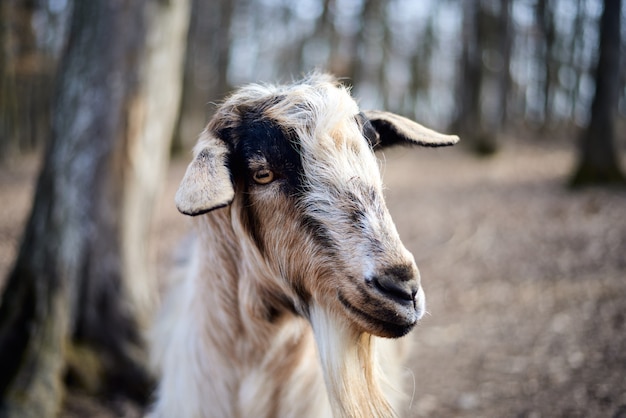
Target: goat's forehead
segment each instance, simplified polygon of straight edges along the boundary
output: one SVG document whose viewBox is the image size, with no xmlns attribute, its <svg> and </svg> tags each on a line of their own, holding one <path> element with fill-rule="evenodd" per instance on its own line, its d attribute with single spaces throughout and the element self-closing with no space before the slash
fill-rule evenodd
<svg viewBox="0 0 626 418">
<path fill-rule="evenodd" d="M 223 126 L 233 128 L 232 132 L 238 132 L 231 140 L 237 142 L 244 138 L 259 145 L 263 142 L 273 143 L 273 147 L 265 147 L 266 150 L 277 149 L 278 142 L 288 142 L 297 149 L 300 156 L 301 169 L 305 177 L 314 176 L 330 180 L 342 181 L 365 174 L 369 177 L 378 173 L 376 161 L 365 138 L 357 122 L 359 108 L 347 89 L 334 83 L 321 79 L 306 83 L 282 87 L 252 85 L 237 92 L 222 107 L 222 115 L 215 120 Z M 274 138 L 262 139 L 268 135 L 250 135 L 249 129 L 258 132 L 269 133 L 268 126 L 273 126 Z M 216 130 L 220 131 L 220 125 L 216 125 Z M 269 158 L 283 157 L 268 155 Z"/>
<path fill-rule="evenodd" d="M 368 143 L 364 137 L 357 121 L 359 110 L 356 103 L 344 88 L 330 87 L 313 94 L 297 94 L 286 99 L 268 110 L 267 116 L 294 134 L 300 154 L 303 172 L 309 183 L 317 183 L 314 179 L 320 179 L 324 184 L 333 183 L 347 187 L 346 181 L 359 177 L 369 183 L 377 181 L 378 166 Z"/>
<path fill-rule="evenodd" d="M 319 141 L 324 139 L 326 134 L 326 138 L 336 141 L 343 139 L 339 136 L 331 134 L 345 130 L 349 124 L 354 124 L 355 117 L 359 112 L 358 106 L 345 88 L 332 85 L 327 83 L 315 86 L 303 85 L 294 87 L 283 92 L 277 99 L 269 98 L 271 105 L 266 107 L 264 113 L 266 117 L 277 122 L 288 130 L 296 132 L 302 137 L 314 137 Z"/>
<path fill-rule="evenodd" d="M 296 89 L 285 94 L 281 99 L 265 110 L 264 116 L 275 121 L 286 130 L 294 133 L 298 140 L 303 155 L 309 155 L 313 158 L 330 157 L 340 152 L 344 149 L 355 149 L 359 144 L 364 145 L 363 138 L 356 120 L 359 110 L 358 106 L 345 88 L 331 85 L 324 85 L 323 87 L 314 89 Z"/>
<path fill-rule="evenodd" d="M 263 118 L 274 121 L 288 131 L 307 132 L 329 132 L 341 129 L 342 125 L 353 121 L 355 116 L 359 113 L 358 107 L 346 88 L 331 81 L 324 77 L 313 77 L 309 82 L 285 86 L 273 86 L 251 85 L 241 89 L 230 97 L 221 109 L 223 113 L 216 120 L 227 125 L 237 125 L 242 120 L 250 117 Z"/>
</svg>

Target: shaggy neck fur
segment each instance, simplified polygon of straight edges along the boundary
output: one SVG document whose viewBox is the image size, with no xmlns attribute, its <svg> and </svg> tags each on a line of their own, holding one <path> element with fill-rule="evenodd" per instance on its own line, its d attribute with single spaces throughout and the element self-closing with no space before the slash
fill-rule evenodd
<svg viewBox="0 0 626 418">
<path fill-rule="evenodd" d="M 319 361 L 310 327 L 305 320 L 287 312 L 271 321 L 255 286 L 263 278 L 254 278 L 251 272 L 261 273 L 233 232 L 229 209 L 225 208 L 197 218 L 199 235 L 197 239 L 188 278 L 180 282 L 165 302 L 165 308 L 152 337 L 158 344 L 152 360 L 162 376 L 152 417 L 159 417 L 318 417 L 331 416 L 322 375 L 319 368 L 311 368 L 310 364 Z"/>
<path fill-rule="evenodd" d="M 378 383 L 378 379 L 381 374 L 375 357 L 375 348 L 376 338 L 366 333 L 355 332 L 351 327 L 333 318 L 329 314 L 318 307 L 314 305 L 311 310 L 310 319 L 314 332 L 319 351 L 325 381 L 327 386 L 334 417 L 356 417 L 360 418 L 375 417 L 394 417 L 395 413 L 383 395 Z"/>
<path fill-rule="evenodd" d="M 340 418 L 391 417 L 395 415 L 382 394 L 377 382 L 378 370 L 374 355 L 375 338 L 368 334 L 358 333 L 314 303 L 308 309 L 310 324 L 302 317 L 283 308 L 280 300 L 273 300 L 277 294 L 286 294 L 275 278 L 264 277 L 270 274 L 258 252 L 244 234 L 239 234 L 241 226 L 228 207 L 197 218 L 199 232 L 188 280 L 182 281 L 166 302 L 171 305 L 152 338 L 168 342 L 153 358 L 154 364 L 162 366 L 162 376 L 153 417 L 331 417 Z M 195 322 L 177 321 L 177 318 L 195 318 Z M 321 367 L 310 367 L 321 363 Z"/>
</svg>

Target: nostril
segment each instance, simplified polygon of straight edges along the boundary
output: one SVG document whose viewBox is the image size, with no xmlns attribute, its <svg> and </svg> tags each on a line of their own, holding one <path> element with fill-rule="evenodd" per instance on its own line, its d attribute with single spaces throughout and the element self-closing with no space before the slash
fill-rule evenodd
<svg viewBox="0 0 626 418">
<path fill-rule="evenodd" d="M 406 301 L 413 301 L 418 291 L 419 286 L 415 280 L 405 281 L 397 280 L 396 278 L 388 276 L 374 277 L 372 281 L 377 290 L 394 298 Z"/>
</svg>

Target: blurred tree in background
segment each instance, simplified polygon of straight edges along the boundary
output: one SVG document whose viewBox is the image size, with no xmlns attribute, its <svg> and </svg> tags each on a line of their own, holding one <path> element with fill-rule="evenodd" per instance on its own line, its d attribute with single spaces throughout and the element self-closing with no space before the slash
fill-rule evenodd
<svg viewBox="0 0 626 418">
<path fill-rule="evenodd" d="M 591 115 L 589 123 L 582 135 L 579 156 L 579 162 L 571 184 L 575 186 L 598 183 L 624 183 L 625 178 L 621 170 L 615 144 L 615 122 L 619 97 L 619 90 L 615 87 L 620 85 L 620 54 L 621 0 L 604 0 L 604 8 L 601 21 L 599 48 L 599 56 L 595 74 L 596 88 L 591 108 Z"/>
<path fill-rule="evenodd" d="M 183 87 L 183 97 L 180 108 L 173 144 L 174 150 L 186 149 L 194 143 L 197 136 L 208 120 L 209 114 L 207 104 L 209 100 L 216 101 L 224 97 L 230 88 L 228 80 L 228 72 L 230 57 L 230 46 L 231 38 L 230 33 L 234 9 L 236 2 L 228 0 L 215 0 L 209 1 L 193 0 L 188 34 Z"/>
<path fill-rule="evenodd" d="M 0 162 L 9 154 L 14 154 L 41 146 L 48 134 L 51 98 L 61 47 L 64 41 L 67 25 L 68 7 L 58 11 L 42 0 L 8 0 L 0 2 L 0 46 L 1 50 L 0 67 Z"/>
<path fill-rule="evenodd" d="M 24 233 L 19 254 L 6 286 L 0 307 L 0 358 L 3 364 L 0 379 L 0 415 L 10 417 L 54 417 L 60 409 L 66 384 L 91 394 L 104 397 L 123 396 L 143 404 L 149 399 L 151 386 L 141 330 L 148 316 L 155 285 L 145 251 L 154 201 L 165 170 L 180 96 L 185 41 L 188 19 L 188 5 L 185 1 L 167 2 L 94 0 L 74 3 L 70 24 L 67 48 L 62 56 L 53 103 L 50 132 L 32 211 Z"/>
<path fill-rule="evenodd" d="M 0 164 L 18 159 L 21 153 L 45 149 L 45 159 L 22 247 L 0 305 L 0 356 L 4 368 L 0 377 L 1 409 L 11 416 L 30 416 L 21 407 L 32 406 L 31 416 L 45 416 L 58 405 L 63 386 L 61 378 L 102 394 L 115 389 L 138 399 L 146 396 L 143 350 L 139 334 L 154 293 L 145 242 L 154 199 L 166 165 L 172 138 L 175 149 L 189 150 L 210 116 L 215 103 L 235 86 L 252 81 L 284 82 L 315 70 L 331 71 L 351 85 L 363 108 L 385 108 L 441 129 L 454 130 L 475 153 L 494 154 L 507 138 L 567 144 L 581 151 L 575 181 L 623 179 L 620 166 L 626 131 L 626 78 L 624 12 L 620 0 L 337 0 L 214 0 L 138 1 L 2 0 L 0 4 Z"/>
<path fill-rule="evenodd" d="M 425 1 L 417 3 L 407 0 L 309 0 L 295 3 L 282 1 L 221 0 L 209 7 L 198 1 L 189 40 L 190 46 L 187 67 L 185 104 L 192 95 L 197 97 L 181 114 L 181 120 L 192 122 L 179 124 L 178 144 L 189 149 L 213 109 L 208 101 L 217 101 L 233 86 L 252 81 L 287 81 L 313 69 L 330 70 L 353 85 L 355 93 L 364 107 L 383 107 L 429 123 L 441 129 L 448 126 L 464 138 L 464 143 L 477 152 L 490 154 L 496 151 L 502 138 L 515 131 L 517 137 L 566 141 L 588 123 L 595 86 L 595 68 L 598 57 L 600 18 L 603 7 L 602 0 L 509 0 Z M 626 77 L 621 70 L 615 91 L 618 95 L 617 131 L 624 127 L 626 111 Z M 617 152 L 623 147 L 623 135 L 617 138 Z M 222 76 L 210 76 L 219 68 Z M 203 71 L 197 72 L 198 63 L 203 63 Z M 616 39 L 623 45 L 624 33 Z"/>
<path fill-rule="evenodd" d="M 295 2 L 280 0 L 193 0 L 184 81 L 184 94 L 176 136 L 177 147 L 189 148 L 212 112 L 211 102 L 219 101 L 232 87 L 252 81 L 288 81 L 314 69 L 331 71 L 351 84 L 364 107 L 383 107 L 429 123 L 440 129 L 447 127 L 457 130 L 474 149 L 485 152 L 497 151 L 499 140 L 509 132 L 529 138 L 571 138 L 576 130 L 588 124 L 595 87 L 595 69 L 598 58 L 602 0 L 470 0 L 466 1 L 356 0 L 306 0 Z M 37 79 L 53 80 L 59 53 L 66 32 L 67 0 L 7 0 L 2 3 L 2 41 L 3 47 L 1 120 L 2 155 L 45 142 L 46 122 L 31 123 L 36 106 L 47 109 L 43 87 L 37 90 Z M 617 133 L 623 131 L 626 108 L 626 74 L 621 70 L 614 90 L 618 96 Z M 44 127 L 27 138 L 14 132 L 34 130 L 35 124 Z M 16 93 L 18 77 L 32 92 Z M 625 33 L 616 39 L 623 49 Z M 18 25 L 17 14 L 26 22 Z M 623 54 L 619 65 L 624 68 Z"/>
</svg>

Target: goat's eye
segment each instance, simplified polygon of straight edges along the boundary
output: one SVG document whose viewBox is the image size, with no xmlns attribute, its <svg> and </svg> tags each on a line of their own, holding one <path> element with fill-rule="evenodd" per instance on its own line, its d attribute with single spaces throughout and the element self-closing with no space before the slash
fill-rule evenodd
<svg viewBox="0 0 626 418">
<path fill-rule="evenodd" d="M 253 175 L 253 177 L 254 181 L 258 184 L 267 184 L 273 181 L 274 177 L 274 173 L 271 170 L 267 169 L 260 169 L 256 171 L 255 171 Z"/>
</svg>

